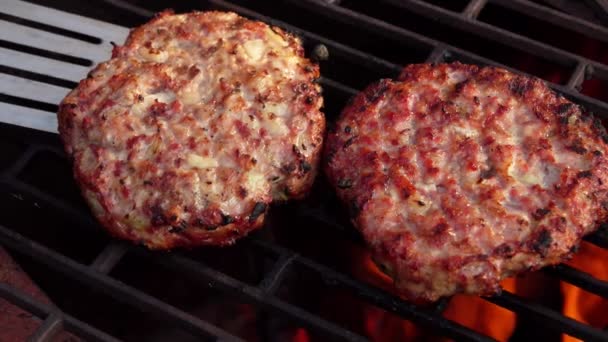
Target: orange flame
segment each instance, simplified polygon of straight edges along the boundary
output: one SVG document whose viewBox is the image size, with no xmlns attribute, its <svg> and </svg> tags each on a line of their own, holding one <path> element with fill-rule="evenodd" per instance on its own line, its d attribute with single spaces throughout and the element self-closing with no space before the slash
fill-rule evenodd
<svg viewBox="0 0 608 342">
<path fill-rule="evenodd" d="M 477 296 L 465 295 L 457 295 L 452 298 L 444 313 L 444 317 L 459 323 L 481 333 L 492 337 L 500 341 L 506 341 L 512 334 L 515 328 L 516 322 L 516 316 L 513 312 L 486 301 Z M 504 289 L 512 292 L 516 292 L 516 281 L 513 277 L 504 280 L 501 284 Z"/>
<path fill-rule="evenodd" d="M 406 341 L 415 340 L 420 337 L 422 332 L 412 323 L 376 307 L 369 307 L 365 309 L 364 315 L 365 333 L 372 341 Z M 359 248 L 355 248 L 352 254 L 355 260 L 352 265 L 357 265 L 354 270 L 355 276 L 386 291 L 395 293 L 392 279 L 378 269 L 377 265 L 373 262 L 369 253 L 365 250 Z"/>
<path fill-rule="evenodd" d="M 444 313 L 445 317 L 501 341 L 506 341 L 514 331 L 516 322 L 516 315 L 512 312 L 488 302 L 476 296 L 459 295 L 452 298 Z M 423 329 L 417 327 L 412 323 L 378 308 L 372 307 L 366 311 L 365 329 L 367 336 L 374 341 L 421 340 L 429 340 L 428 336 Z M 360 250 L 359 253 L 353 253 L 353 257 L 357 258 L 353 264 L 362 266 L 354 270 L 356 276 L 386 291 L 394 292 L 393 282 L 390 277 L 380 271 L 367 252 Z M 515 292 L 515 279 L 506 279 L 502 284 L 504 289 Z"/>
<path fill-rule="evenodd" d="M 605 328 L 608 324 L 608 316 L 606 313 L 608 306 L 608 300 L 587 292 L 573 285 L 562 281 L 561 288 L 564 298 L 564 304 L 563 313 L 567 316 L 582 322 L 598 328 Z M 588 243 L 583 242 L 578 254 L 567 264 L 588 273 L 601 280 L 608 281 L 608 264 L 605 263 L 608 258 L 608 251 Z M 562 341 L 566 342 L 581 341 L 571 336 L 563 335 Z"/>
<path fill-rule="evenodd" d="M 577 287 L 553 278 L 542 272 L 534 272 L 515 278 L 505 279 L 500 285 L 506 290 L 528 299 L 543 301 L 547 303 L 555 303 L 557 292 L 547 298 L 548 288 L 557 289 L 558 284 L 563 298 L 563 313 L 569 317 L 598 328 L 608 327 L 608 317 L 605 313 L 608 306 L 608 300 L 584 291 Z M 338 315 L 343 316 L 346 311 L 352 316 L 351 324 L 362 334 L 373 341 L 448 341 L 447 337 L 435 337 L 435 333 L 406 320 L 397 315 L 372 305 L 351 303 L 348 309 L 340 307 Z M 443 314 L 447 318 L 471 329 L 500 341 L 507 341 L 514 333 L 518 323 L 516 313 L 491 303 L 477 296 L 457 295 L 451 299 Z M 368 250 L 360 246 L 350 245 L 344 249 L 350 253 L 347 264 L 355 277 L 390 293 L 396 293 L 392 279 L 383 273 L 372 260 Z M 608 264 L 604 264 L 608 257 L 608 251 L 583 242 L 579 252 L 568 264 L 589 273 L 599 279 L 608 281 Z M 295 329 L 292 342 L 306 342 L 312 339 L 306 329 Z M 569 336 L 562 335 L 562 342 L 579 341 Z"/>
</svg>

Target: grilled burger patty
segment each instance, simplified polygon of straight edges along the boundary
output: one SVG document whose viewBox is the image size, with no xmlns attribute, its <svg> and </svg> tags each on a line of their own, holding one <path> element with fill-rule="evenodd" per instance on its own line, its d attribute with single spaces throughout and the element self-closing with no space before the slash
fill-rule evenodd
<svg viewBox="0 0 608 342">
<path fill-rule="evenodd" d="M 345 108 L 334 130 L 328 135 L 326 147 L 326 171 L 339 196 L 350 206 L 353 221 L 371 247 L 374 260 L 393 280 L 403 296 L 410 299 L 431 301 L 460 292 L 489 295 L 500 290 L 499 281 L 507 276 L 561 262 L 571 255 L 584 235 L 592 231 L 607 218 L 608 194 L 607 136 L 600 122 L 564 98 L 556 95 L 540 80 L 517 75 L 498 68 L 456 64 L 412 65 L 404 69 L 398 81 L 382 80 L 363 91 Z"/>
<path fill-rule="evenodd" d="M 165 249 L 177 246 L 226 245 L 262 225 L 269 202 L 304 196 L 310 187 L 317 170 L 325 123 L 319 86 L 314 82 L 319 76 L 318 66 L 306 59 L 299 39 L 264 23 L 248 20 L 233 13 L 201 12 L 177 15 L 165 11 L 148 23 L 132 31 L 125 44 L 114 49 L 112 59 L 99 65 L 62 102 L 59 113 L 59 129 L 67 152 L 73 160 L 75 177 L 94 214 L 114 236 L 142 243 L 153 249 Z"/>
</svg>

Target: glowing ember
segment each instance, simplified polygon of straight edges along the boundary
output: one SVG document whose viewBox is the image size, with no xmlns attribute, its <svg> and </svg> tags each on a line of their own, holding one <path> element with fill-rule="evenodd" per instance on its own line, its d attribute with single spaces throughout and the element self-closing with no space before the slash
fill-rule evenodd
<svg viewBox="0 0 608 342">
<path fill-rule="evenodd" d="M 310 341 L 310 338 L 308 333 L 305 329 L 301 328 L 297 328 L 294 334 L 293 341 L 294 342 L 306 342 Z"/>
</svg>

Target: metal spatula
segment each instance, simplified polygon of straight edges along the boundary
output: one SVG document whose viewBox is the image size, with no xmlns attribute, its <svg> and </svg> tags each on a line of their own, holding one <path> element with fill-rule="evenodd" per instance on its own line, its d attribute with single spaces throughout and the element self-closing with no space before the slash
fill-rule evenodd
<svg viewBox="0 0 608 342">
<path fill-rule="evenodd" d="M 126 28 L 18 0 L 3 0 L 0 7 L 0 122 L 56 133 L 57 129 L 57 120 L 53 109 L 70 90 L 70 85 L 85 77 L 92 66 L 109 58 L 112 50 L 111 42 L 122 43 L 130 30 Z"/>
</svg>

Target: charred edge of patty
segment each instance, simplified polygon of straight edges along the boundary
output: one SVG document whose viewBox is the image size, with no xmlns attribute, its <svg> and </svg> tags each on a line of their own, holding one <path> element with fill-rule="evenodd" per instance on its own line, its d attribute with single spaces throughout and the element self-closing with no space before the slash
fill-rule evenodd
<svg viewBox="0 0 608 342">
<path fill-rule="evenodd" d="M 150 224 L 143 228 L 150 234 L 162 239 L 163 243 L 152 243 L 146 239 L 141 238 L 141 234 L 134 234 L 131 229 L 124 229 L 117 219 L 108 214 L 103 202 L 99 201 L 104 208 L 103 212 L 94 214 L 111 235 L 117 238 L 129 240 L 153 250 L 170 250 L 181 247 L 190 248 L 206 245 L 223 246 L 228 246 L 264 225 L 265 217 L 270 205 L 265 202 L 256 202 L 247 216 L 236 217 L 221 213 L 220 222 L 211 224 L 199 222 L 195 218 L 190 222 L 173 220 L 171 216 L 159 207 L 151 207 Z M 83 188 L 83 196 L 90 202 L 85 193 L 87 189 Z"/>
<path fill-rule="evenodd" d="M 349 99 L 349 103 L 345 106 L 336 122 L 340 122 L 346 114 L 352 110 L 351 108 L 356 108 L 358 112 L 362 112 L 382 99 L 388 90 L 392 87 L 393 83 L 392 79 L 381 79 L 365 88 L 365 89 Z M 333 157 L 337 151 L 338 147 L 337 146 L 341 136 L 341 132 L 336 131 L 334 125 L 333 129 L 328 129 L 327 137 L 324 149 L 324 164 L 326 167 L 326 172 L 330 170 L 329 164 L 332 162 Z M 356 136 L 350 136 L 342 145 L 343 149 L 348 148 L 351 144 L 355 142 Z M 348 126 L 343 129 L 346 134 L 352 134 L 352 127 Z M 332 185 L 337 186 L 337 184 Z"/>
<path fill-rule="evenodd" d="M 201 246 L 228 246 L 233 245 L 236 241 L 245 237 L 252 232 L 263 226 L 265 218 L 265 214 L 261 214 L 256 220 L 245 224 L 238 222 L 230 223 L 212 231 L 187 229 L 178 232 L 172 229 L 169 229 L 161 233 L 155 233 L 157 237 L 161 238 L 167 242 L 163 244 L 155 243 L 151 243 L 148 241 L 130 234 L 123 229 L 117 229 L 111 218 L 98 218 L 107 229 L 111 235 L 117 238 L 131 241 L 143 245 L 152 250 L 173 250 L 177 248 L 193 248 Z"/>
<path fill-rule="evenodd" d="M 307 196 L 310 192 L 315 179 L 319 171 L 323 150 L 324 138 L 326 127 L 326 123 L 324 115 L 320 111 L 323 105 L 323 100 L 321 87 L 310 80 L 305 89 L 301 89 L 296 92 L 308 114 L 308 119 L 317 122 L 311 126 L 315 129 L 311 132 L 311 147 L 292 145 L 292 153 L 295 157 L 293 163 L 288 165 L 284 165 L 285 169 L 281 170 L 296 175 L 289 178 L 285 185 L 284 190 L 285 194 L 288 199 L 301 199 Z M 314 68 L 313 73 L 308 77 L 314 77 L 319 74 L 319 69 L 317 64 L 311 64 Z M 306 158 L 302 150 L 307 148 L 312 148 L 313 152 Z M 310 117 L 311 113 L 319 116 L 317 117 Z"/>
<path fill-rule="evenodd" d="M 554 242 L 550 229 L 544 229 L 536 233 L 532 240 L 516 244 L 504 243 L 495 248 L 491 254 L 472 255 L 468 257 L 450 265 L 450 269 L 458 269 L 472 262 L 484 262 L 493 267 L 489 260 L 497 258 L 504 259 L 508 263 L 515 256 L 527 255 L 532 258 L 527 267 L 519 270 L 495 269 L 497 277 L 491 277 L 487 278 L 485 274 L 479 276 L 487 279 L 472 282 L 477 286 L 474 295 L 487 296 L 498 295 L 502 292 L 501 281 L 513 275 L 536 271 L 544 267 L 559 264 L 572 258 L 573 254 L 577 252 L 580 242 L 580 237 L 576 239 L 574 244 L 567 249 L 551 262 L 547 263 L 545 257 Z M 467 282 L 461 283 L 456 280 L 452 283 L 458 288 L 456 292 L 435 297 L 428 295 L 436 292 L 413 292 L 399 285 L 399 281 L 405 279 L 396 274 L 394 268 L 400 268 L 395 263 L 395 257 L 378 251 L 374 247 L 370 246 L 373 251 L 372 260 L 380 272 L 392 279 L 395 292 L 417 305 L 428 305 L 442 298 L 447 298 L 458 293 L 469 293 L 465 289 Z M 458 276 L 459 274 L 448 272 L 452 275 Z"/>
<path fill-rule="evenodd" d="M 342 132 L 334 131 L 328 131 L 323 152 L 323 161 L 324 171 L 330 183 L 337 192 L 339 197 L 346 203 L 346 208 L 355 222 L 364 205 L 370 199 L 365 196 L 357 196 L 357 198 L 351 198 L 349 194 L 353 193 L 358 186 L 351 177 L 341 174 L 331 166 L 334 155 L 341 149 L 346 150 L 356 141 L 357 137 L 351 126 L 345 126 L 342 130 L 350 137 L 342 143 L 341 138 Z M 375 105 L 384 98 L 395 82 L 390 79 L 381 79 L 367 87 L 349 100 L 350 102 L 342 111 L 336 122 L 340 122 L 344 116 L 354 108 L 360 112 L 364 111 L 371 106 Z"/>
</svg>

